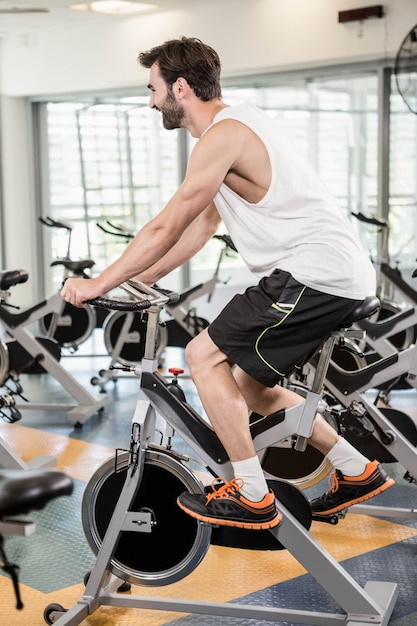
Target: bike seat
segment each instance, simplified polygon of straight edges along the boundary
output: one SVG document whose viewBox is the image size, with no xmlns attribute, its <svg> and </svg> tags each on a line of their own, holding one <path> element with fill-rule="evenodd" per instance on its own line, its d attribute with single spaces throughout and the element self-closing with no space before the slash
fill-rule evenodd
<svg viewBox="0 0 417 626">
<path fill-rule="evenodd" d="M 51 267 L 61 265 L 71 272 L 75 274 L 81 274 L 84 270 L 89 269 L 94 266 L 95 262 L 91 259 L 84 259 L 76 261 L 69 260 L 63 259 L 53 261 L 50 265 Z"/>
<path fill-rule="evenodd" d="M 348 318 L 340 324 L 340 328 L 347 328 L 357 321 L 361 320 L 370 316 L 378 311 L 380 307 L 380 303 L 379 299 L 375 296 L 369 296 L 357 305 L 354 311 L 350 314 Z"/>
<path fill-rule="evenodd" d="M 358 324 L 361 329 L 365 330 L 367 334 L 374 340 L 389 334 L 399 322 L 414 315 L 416 309 L 412 308 L 395 314 L 385 320 L 372 322 L 370 320 L 364 319 Z"/>
<path fill-rule="evenodd" d="M 7 290 L 8 288 L 17 284 L 24 283 L 28 280 L 28 274 L 26 270 L 19 269 L 17 270 L 5 270 L 0 272 L 0 290 Z"/>
<path fill-rule="evenodd" d="M 32 307 L 20 313 L 12 313 L 6 310 L 5 306 L 0 306 L 0 319 L 10 326 L 11 328 L 15 328 L 24 323 L 30 316 L 34 312 L 39 309 L 43 307 L 46 301 L 43 301 L 38 303 Z"/>
<path fill-rule="evenodd" d="M 37 470 L 0 470 L 0 519 L 9 516 L 25 514 L 32 510 L 43 508 L 49 501 L 57 497 L 71 494 L 73 489 L 73 482 L 71 478 L 61 471 L 53 470 Z"/>
</svg>

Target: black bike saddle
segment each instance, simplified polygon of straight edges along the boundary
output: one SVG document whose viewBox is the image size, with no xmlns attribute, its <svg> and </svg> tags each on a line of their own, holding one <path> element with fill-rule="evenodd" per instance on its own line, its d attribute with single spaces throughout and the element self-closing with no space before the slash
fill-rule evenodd
<svg viewBox="0 0 417 626">
<path fill-rule="evenodd" d="M 0 290 L 6 290 L 11 287 L 17 284 L 24 283 L 28 280 L 28 274 L 26 270 L 19 269 L 17 270 L 5 270 L 0 272 Z"/>
<path fill-rule="evenodd" d="M 0 519 L 10 516 L 25 514 L 32 510 L 43 508 L 49 501 L 57 497 L 71 494 L 73 489 L 73 482 L 71 478 L 61 471 L 53 470 L 25 470 L 0 470 Z"/>
<path fill-rule="evenodd" d="M 62 265 L 68 270 L 77 275 L 82 273 L 84 270 L 89 269 L 94 266 L 95 262 L 91 259 L 83 259 L 75 261 L 63 259 L 53 261 L 50 265 L 52 267 Z"/>
<path fill-rule="evenodd" d="M 368 296 L 367 298 L 358 304 L 354 311 L 349 315 L 348 319 L 344 320 L 340 325 L 340 328 L 346 328 L 350 326 L 354 323 L 369 317 L 373 314 L 377 312 L 380 307 L 380 300 L 375 296 Z"/>
</svg>

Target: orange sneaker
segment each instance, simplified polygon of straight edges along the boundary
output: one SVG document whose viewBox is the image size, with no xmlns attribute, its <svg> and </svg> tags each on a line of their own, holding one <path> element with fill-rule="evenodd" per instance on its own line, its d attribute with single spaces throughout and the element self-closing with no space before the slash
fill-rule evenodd
<svg viewBox="0 0 417 626">
<path fill-rule="evenodd" d="M 188 492 L 181 493 L 177 500 L 178 506 L 191 516 L 199 520 L 210 524 L 256 530 L 263 530 L 275 527 L 280 523 L 282 517 L 276 507 L 274 492 L 270 490 L 260 502 L 254 502 L 245 498 L 239 491 L 243 485 L 243 480 L 238 477 L 228 482 L 218 479 L 212 483 L 212 492 L 208 494 L 196 494 Z M 216 481 L 221 481 L 221 486 L 216 485 Z"/>
<path fill-rule="evenodd" d="M 313 515 L 328 515 L 342 510 L 353 505 L 369 499 L 394 485 L 395 481 L 389 477 L 378 461 L 372 461 L 367 464 L 364 473 L 359 476 L 344 476 L 340 470 L 336 470 L 331 473 L 329 477 L 329 481 L 330 491 L 315 499 L 310 502 Z"/>
</svg>

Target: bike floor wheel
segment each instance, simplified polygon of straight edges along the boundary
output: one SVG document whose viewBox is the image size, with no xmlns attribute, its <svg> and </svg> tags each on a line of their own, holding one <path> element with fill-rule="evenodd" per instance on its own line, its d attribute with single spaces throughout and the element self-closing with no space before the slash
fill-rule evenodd
<svg viewBox="0 0 417 626">
<path fill-rule="evenodd" d="M 116 311 L 107 317 L 104 323 L 103 328 L 104 341 L 107 352 L 114 360 L 123 365 L 130 366 L 134 365 L 141 361 L 144 355 L 145 350 L 146 330 L 146 322 L 139 313 Z M 158 337 L 156 353 L 157 358 L 160 355 L 167 344 L 166 329 L 160 326 L 158 330 Z M 124 337 L 119 348 L 118 344 L 122 332 Z"/>
<path fill-rule="evenodd" d="M 306 489 L 317 484 L 327 476 L 332 468 L 331 464 L 320 452 L 308 444 L 304 452 L 300 452 L 288 447 L 274 447 L 268 448 L 262 461 L 262 468 L 268 477 L 284 479 L 295 485 L 301 489 Z"/>
<path fill-rule="evenodd" d="M 301 489 L 307 489 L 317 484 L 327 476 L 332 468 L 331 464 L 322 453 L 312 446 L 308 444 L 305 450 L 301 452 L 294 449 L 289 441 L 284 441 L 265 450 L 261 460 L 262 467 L 268 478 L 274 478 L 286 480 Z M 289 388 L 305 398 L 306 393 L 306 389 L 303 385 L 297 384 L 291 384 Z M 322 417 L 337 431 L 338 427 L 336 420 L 327 410 Z"/>
<path fill-rule="evenodd" d="M 150 511 L 155 525 L 150 533 L 127 531 L 121 532 L 111 560 L 111 571 L 118 577 L 131 583 L 152 586 L 166 585 L 178 581 L 193 571 L 204 557 L 210 544 L 211 528 L 198 522 L 183 512 L 176 503 L 177 496 L 184 491 L 198 492 L 204 490 L 192 472 L 174 457 L 163 452 L 148 450 L 142 480 L 129 510 L 135 511 L 144 510 Z M 114 459 L 110 459 L 99 468 L 87 484 L 82 503 L 82 523 L 87 540 L 94 553 L 98 553 L 125 480 L 127 472 L 128 453 L 124 453 L 118 458 L 119 464 L 116 472 Z"/>
<path fill-rule="evenodd" d="M 91 334 L 95 328 L 97 323 L 96 311 L 94 307 L 86 306 L 82 308 L 78 308 L 68 303 L 66 303 L 62 312 L 58 317 L 56 328 L 52 336 L 62 347 L 69 348 L 73 348 L 82 344 Z M 39 322 L 41 333 L 49 336 L 49 331 L 52 324 L 55 324 L 54 314 L 49 314 L 42 318 Z"/>
</svg>

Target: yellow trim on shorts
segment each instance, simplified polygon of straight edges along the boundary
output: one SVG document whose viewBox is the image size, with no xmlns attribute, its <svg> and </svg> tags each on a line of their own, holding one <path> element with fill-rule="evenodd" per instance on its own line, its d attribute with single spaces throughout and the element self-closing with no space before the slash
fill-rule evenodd
<svg viewBox="0 0 417 626">
<path fill-rule="evenodd" d="M 306 288 L 304 285 L 301 291 L 294 304 L 289 306 L 291 306 L 291 310 L 284 309 L 280 307 L 274 302 L 271 306 L 280 312 L 285 314 L 283 318 L 279 322 L 268 327 L 263 330 L 259 336 L 255 343 L 255 351 L 258 356 L 264 363 L 267 367 L 280 376 L 285 376 L 285 374 L 281 372 L 272 366 L 261 354 L 258 348 L 259 343 L 262 338 L 268 331 L 281 325 L 295 309 L 298 303 Z"/>
</svg>

